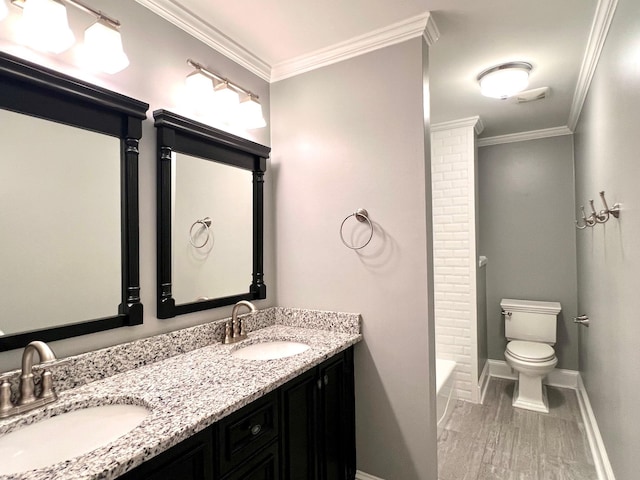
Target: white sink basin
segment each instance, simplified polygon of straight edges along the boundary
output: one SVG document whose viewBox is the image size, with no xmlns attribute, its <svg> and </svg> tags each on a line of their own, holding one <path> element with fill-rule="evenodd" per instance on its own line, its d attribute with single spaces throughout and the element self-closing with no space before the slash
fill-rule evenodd
<svg viewBox="0 0 640 480">
<path fill-rule="evenodd" d="M 237 358 L 252 360 L 269 360 L 283 358 L 293 356 L 302 353 L 310 348 L 308 344 L 290 341 L 268 341 L 253 344 L 239 349 L 232 352 L 231 355 Z"/>
<path fill-rule="evenodd" d="M 139 405 L 106 405 L 76 410 L 55 416 L 24 427 L 0 437 L 0 475 L 19 473 L 52 465 L 87 453 L 109 443 L 127 433 L 140 424 L 150 411 Z"/>
</svg>

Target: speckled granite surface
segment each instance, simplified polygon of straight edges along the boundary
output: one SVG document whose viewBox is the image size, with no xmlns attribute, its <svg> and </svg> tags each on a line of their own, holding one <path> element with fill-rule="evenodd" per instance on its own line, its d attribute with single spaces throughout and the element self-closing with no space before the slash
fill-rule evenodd
<svg viewBox="0 0 640 480">
<path fill-rule="evenodd" d="M 274 308 L 262 311 L 246 322 L 249 339 L 233 345 L 220 345 L 224 320 L 81 355 L 61 362 L 55 376 L 75 371 L 80 379 L 55 379 L 59 401 L 21 416 L 0 421 L 0 435 L 30 423 L 67 411 L 104 404 L 123 403 L 143 405 L 152 411 L 150 415 L 136 428 L 116 441 L 73 460 L 30 472 L 5 476 L 0 479 L 24 480 L 65 479 L 113 479 L 212 424 L 330 357 L 361 340 L 359 315 L 291 309 Z M 296 356 L 268 361 L 243 360 L 232 357 L 229 353 L 244 345 L 267 340 L 289 340 L 307 343 L 312 348 Z M 160 346 L 167 348 L 166 341 L 173 345 L 174 356 L 159 359 L 154 354 Z M 98 371 L 107 378 L 95 380 Z M 89 369 L 83 377 L 77 369 Z M 209 342 L 208 346 L 197 345 L 205 341 Z"/>
</svg>

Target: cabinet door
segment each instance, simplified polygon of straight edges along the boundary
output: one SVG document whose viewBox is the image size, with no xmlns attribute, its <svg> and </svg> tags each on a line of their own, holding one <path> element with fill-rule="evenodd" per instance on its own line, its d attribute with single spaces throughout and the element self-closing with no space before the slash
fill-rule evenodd
<svg viewBox="0 0 640 480">
<path fill-rule="evenodd" d="M 249 458 L 276 438 L 279 434 L 278 413 L 277 392 L 272 392 L 257 400 L 222 420 L 218 423 L 219 467 L 219 473 L 222 477 L 228 472 L 242 464 Z"/>
<path fill-rule="evenodd" d="M 325 480 L 353 480 L 355 473 L 355 434 L 353 386 L 353 375 L 350 371 L 349 364 L 349 351 L 321 365 L 319 372 L 319 378 L 322 385 L 319 406 L 318 451 L 320 479 Z"/>
<path fill-rule="evenodd" d="M 313 369 L 291 381 L 281 388 L 281 444 L 282 448 L 281 467 L 283 480 L 316 480 L 316 396 L 318 391 L 317 378 L 317 369 Z"/>
<path fill-rule="evenodd" d="M 145 463 L 120 478 L 124 480 L 213 480 L 213 442 L 211 429 L 204 430 Z"/>
<path fill-rule="evenodd" d="M 272 445 L 263 450 L 258 454 L 248 460 L 239 468 L 235 470 L 227 477 L 223 480 L 279 480 L 280 476 L 279 471 L 278 448 L 278 443 L 274 442 Z"/>
</svg>

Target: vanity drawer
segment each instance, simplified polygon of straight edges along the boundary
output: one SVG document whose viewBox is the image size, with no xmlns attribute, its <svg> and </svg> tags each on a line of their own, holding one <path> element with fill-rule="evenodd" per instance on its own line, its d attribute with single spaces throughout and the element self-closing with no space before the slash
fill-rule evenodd
<svg viewBox="0 0 640 480">
<path fill-rule="evenodd" d="M 272 392 L 219 422 L 218 427 L 218 441 L 220 456 L 219 462 L 220 476 L 225 474 L 277 438 L 279 433 L 277 393 Z"/>
</svg>

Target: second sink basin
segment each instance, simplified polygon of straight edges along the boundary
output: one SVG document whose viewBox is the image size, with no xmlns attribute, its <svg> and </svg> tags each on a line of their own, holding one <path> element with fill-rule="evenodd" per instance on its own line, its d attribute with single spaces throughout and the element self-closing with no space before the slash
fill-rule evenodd
<svg viewBox="0 0 640 480">
<path fill-rule="evenodd" d="M 150 411 L 142 406 L 117 404 L 80 409 L 58 415 L 18 429 L 10 433 L 0 436 L 0 475 L 12 474 L 45 467 L 82 455 L 105 445 L 129 432 L 143 421 Z"/>
<path fill-rule="evenodd" d="M 246 346 L 232 352 L 231 355 L 237 358 L 252 360 L 270 360 L 288 357 L 302 353 L 311 347 L 307 344 L 291 341 L 266 341 Z"/>
</svg>

